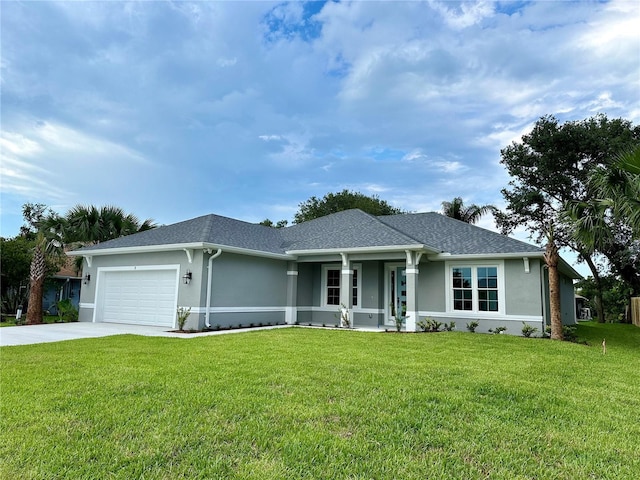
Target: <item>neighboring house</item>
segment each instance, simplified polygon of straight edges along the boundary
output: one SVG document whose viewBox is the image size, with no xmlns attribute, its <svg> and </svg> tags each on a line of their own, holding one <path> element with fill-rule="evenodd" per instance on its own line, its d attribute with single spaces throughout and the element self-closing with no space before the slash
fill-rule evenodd
<svg viewBox="0 0 640 480">
<path fill-rule="evenodd" d="M 82 279 L 76 270 L 73 259 L 68 259 L 65 265 L 54 275 L 50 277 L 45 281 L 43 293 L 43 311 L 47 312 L 51 315 L 57 315 L 57 301 L 69 299 L 72 305 L 77 309 L 79 308 L 80 295 Z"/>
<path fill-rule="evenodd" d="M 83 285 L 80 306 L 80 321 L 146 324 L 175 328 L 176 307 L 191 307 L 191 314 L 184 328 L 198 329 L 255 324 L 289 324 L 338 325 L 341 309 L 345 307 L 354 327 L 393 328 L 395 315 L 406 315 L 406 331 L 418 330 L 417 322 L 427 316 L 445 322 L 455 321 L 461 331 L 469 321 L 479 321 L 478 332 L 505 325 L 509 334 L 520 334 L 524 322 L 540 329 L 549 322 L 548 278 L 541 248 L 435 213 L 406 214 L 376 217 L 358 210 L 348 210 L 297 225 L 276 229 L 211 214 L 76 250 L 68 255 L 84 257 L 84 277 L 91 280 Z M 562 314 L 564 324 L 575 323 L 573 279 L 581 277 L 564 261 L 560 262 Z"/>
</svg>

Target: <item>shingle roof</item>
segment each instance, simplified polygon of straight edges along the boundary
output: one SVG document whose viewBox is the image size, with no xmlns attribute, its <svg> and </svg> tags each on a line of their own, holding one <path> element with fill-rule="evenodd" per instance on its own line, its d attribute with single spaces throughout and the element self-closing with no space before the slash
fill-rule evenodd
<svg viewBox="0 0 640 480">
<path fill-rule="evenodd" d="M 419 242 L 443 252 L 454 254 L 477 254 L 542 252 L 541 248 L 529 244 L 446 216 L 433 212 L 428 213 L 406 214 L 376 217 L 383 223 L 397 229 L 414 238 Z"/>
<path fill-rule="evenodd" d="M 115 248 L 140 247 L 179 244 L 206 243 L 270 253 L 284 253 L 281 247 L 282 241 L 277 229 L 212 214 L 126 236 L 122 237 L 82 249 L 94 251 Z"/>
<path fill-rule="evenodd" d="M 340 212 L 307 222 L 279 229 L 263 226 L 212 214 L 108 241 L 81 250 L 84 251 L 101 251 L 114 248 L 146 247 L 200 243 L 231 247 L 273 254 L 285 254 L 289 252 L 316 251 L 320 254 L 323 250 L 386 247 L 424 246 L 433 251 L 454 254 L 488 254 L 541 252 L 541 248 L 435 213 L 407 214 L 376 217 L 354 209 Z"/>
<path fill-rule="evenodd" d="M 315 250 L 343 248 L 360 248 L 390 246 L 403 246 L 419 244 L 419 242 L 403 233 L 380 222 L 377 218 L 360 210 L 354 209 L 336 213 L 310 221 L 282 229 L 282 234 L 284 241 L 283 247 L 288 251 Z"/>
</svg>

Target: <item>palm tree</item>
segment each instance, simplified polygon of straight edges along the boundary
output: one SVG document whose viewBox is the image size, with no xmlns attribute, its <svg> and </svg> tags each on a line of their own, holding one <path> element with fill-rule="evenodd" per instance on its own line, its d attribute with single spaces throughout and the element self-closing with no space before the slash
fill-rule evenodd
<svg viewBox="0 0 640 480">
<path fill-rule="evenodd" d="M 64 218 L 65 224 L 65 241 L 75 249 L 83 246 L 92 245 L 109 240 L 155 228 L 157 226 L 152 219 L 147 219 L 141 222 L 135 215 L 125 213 L 121 208 L 113 206 L 106 206 L 98 207 L 91 205 L 77 205 L 68 211 Z M 82 257 L 76 257 L 76 270 L 81 272 L 83 259 Z"/>
<path fill-rule="evenodd" d="M 469 206 L 465 206 L 461 197 L 455 197 L 452 202 L 444 201 L 442 203 L 442 212 L 445 216 L 459 220 L 467 223 L 474 224 L 484 215 L 489 212 L 493 212 L 497 209 L 492 205 L 486 205 L 480 206 L 473 204 Z"/>
<path fill-rule="evenodd" d="M 585 246 L 587 255 L 582 255 L 587 261 L 594 252 L 606 250 L 620 241 L 616 239 L 616 232 L 625 230 L 632 233 L 631 238 L 640 238 L 640 145 L 633 149 L 622 152 L 614 158 L 611 165 L 597 167 L 589 174 L 588 185 L 592 193 L 590 200 L 568 202 L 565 208 L 564 216 L 572 228 L 572 235 L 577 242 Z M 591 268 L 597 289 L 596 307 L 599 322 L 605 322 L 601 283 L 596 268 Z M 615 264 L 616 268 L 624 271 L 633 268 L 623 260 L 621 265 Z M 634 273 L 623 278 L 635 278 Z"/>
<path fill-rule="evenodd" d="M 561 311 L 560 288 L 560 279 L 558 271 L 558 264 L 560 258 L 554 235 L 553 224 L 551 224 L 546 233 L 547 239 L 547 244 L 544 256 L 545 262 L 548 268 L 549 290 L 551 328 L 551 340 L 563 340 L 563 333 Z"/>
<path fill-rule="evenodd" d="M 77 205 L 66 213 L 65 218 L 67 225 L 66 241 L 71 242 L 80 242 L 84 244 L 94 244 L 151 229 L 156 226 L 151 218 L 141 222 L 135 215 L 125 213 L 121 208 L 113 206 L 103 206 L 99 208 L 92 206 Z"/>
<path fill-rule="evenodd" d="M 589 179 L 589 186 L 594 189 L 598 204 L 610 209 L 614 218 L 622 219 L 630 226 L 636 237 L 640 237 L 640 145 L 633 149 L 622 152 L 615 157 L 613 165 L 609 168 L 599 167 L 592 172 Z"/>
<path fill-rule="evenodd" d="M 42 305 L 43 291 L 47 268 L 47 257 L 61 257 L 63 252 L 62 234 L 60 228 L 63 222 L 61 218 L 54 214 L 52 214 L 37 222 L 38 231 L 36 235 L 36 243 L 34 249 L 30 267 L 30 282 L 28 306 L 27 310 L 26 319 L 26 324 L 39 324 L 43 322 L 43 310 Z"/>
</svg>

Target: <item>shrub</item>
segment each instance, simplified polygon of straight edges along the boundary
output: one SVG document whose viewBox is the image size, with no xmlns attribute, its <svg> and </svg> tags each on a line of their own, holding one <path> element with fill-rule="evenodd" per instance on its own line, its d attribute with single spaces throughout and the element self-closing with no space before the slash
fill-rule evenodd
<svg viewBox="0 0 640 480">
<path fill-rule="evenodd" d="M 189 317 L 191 311 L 191 307 L 178 307 L 177 310 L 177 320 L 178 328 L 181 332 L 182 331 L 184 330 L 184 326 L 188 317 Z"/>
<path fill-rule="evenodd" d="M 60 322 L 74 322 L 78 321 L 79 314 L 77 309 L 73 305 L 69 299 L 65 299 L 57 302 L 56 304 L 57 314 Z"/>
<path fill-rule="evenodd" d="M 466 327 L 469 332 L 474 333 L 475 333 L 476 328 L 479 326 L 479 322 L 475 321 L 470 321 L 472 322 L 467 323 Z"/>
<path fill-rule="evenodd" d="M 538 331 L 538 329 L 529 325 L 524 322 L 523 323 L 522 332 L 523 336 L 529 338 L 533 334 Z"/>
<path fill-rule="evenodd" d="M 445 331 L 449 331 L 449 332 L 454 330 L 456 325 L 455 322 L 452 321 L 448 324 L 445 323 L 443 326 Z"/>
<path fill-rule="evenodd" d="M 577 336 L 576 327 L 572 325 L 571 326 L 563 325 L 562 332 L 563 330 L 563 337 L 564 341 L 575 342 L 577 342 L 578 338 Z"/>
<path fill-rule="evenodd" d="M 491 332 L 495 334 L 500 334 L 504 333 L 507 329 L 507 327 L 501 326 L 499 327 L 494 328 L 496 329 L 489 329 L 489 332 Z"/>
<path fill-rule="evenodd" d="M 442 322 L 439 322 L 427 316 L 426 318 L 418 322 L 418 326 L 422 331 L 427 332 L 438 332 L 442 326 Z M 454 325 L 456 324 L 452 322 Z"/>
<path fill-rule="evenodd" d="M 397 333 L 398 332 L 400 332 L 404 323 L 405 323 L 406 317 L 404 316 L 396 315 L 394 318 L 395 325 Z"/>
</svg>

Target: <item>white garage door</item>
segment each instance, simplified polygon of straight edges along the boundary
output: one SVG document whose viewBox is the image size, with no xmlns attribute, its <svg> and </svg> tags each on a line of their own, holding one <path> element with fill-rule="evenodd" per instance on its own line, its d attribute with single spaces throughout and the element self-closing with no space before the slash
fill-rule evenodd
<svg viewBox="0 0 640 480">
<path fill-rule="evenodd" d="M 106 322 L 174 327 L 178 278 L 175 270 L 136 270 L 134 271 L 108 271 L 102 272 L 99 289 L 100 295 L 99 306 L 96 313 L 96 321 Z"/>
</svg>

